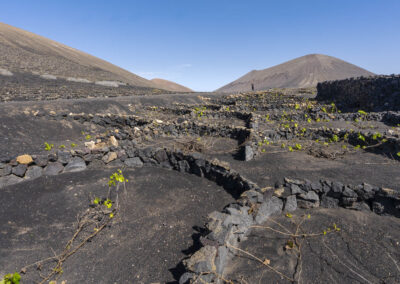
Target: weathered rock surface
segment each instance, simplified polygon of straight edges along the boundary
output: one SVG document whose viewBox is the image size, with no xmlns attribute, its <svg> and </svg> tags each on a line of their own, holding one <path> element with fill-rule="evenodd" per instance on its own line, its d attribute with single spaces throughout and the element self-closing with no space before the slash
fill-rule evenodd
<svg viewBox="0 0 400 284">
<path fill-rule="evenodd" d="M 15 175 L 6 175 L 8 176 L 0 177 L 0 188 L 4 187 L 18 183 L 23 180 L 21 178 Z"/>
<path fill-rule="evenodd" d="M 135 157 L 133 158 L 129 158 L 124 161 L 124 163 L 127 165 L 125 166 L 132 167 L 142 167 L 143 165 L 143 163 L 139 157 Z"/>
<path fill-rule="evenodd" d="M 53 162 L 51 163 L 50 163 L 45 167 L 44 172 L 45 175 L 50 175 L 50 176 L 59 174 L 60 173 L 63 171 L 64 167 L 61 163 L 57 162 Z"/>
<path fill-rule="evenodd" d="M 64 170 L 66 172 L 75 172 L 82 171 L 86 169 L 86 165 L 85 161 L 81 158 L 77 157 L 73 157 L 65 167 Z"/>
<path fill-rule="evenodd" d="M 27 171 L 27 165 L 23 164 L 21 164 L 17 165 L 18 166 L 12 168 L 12 174 L 13 174 L 19 177 L 23 177 L 24 176 L 26 171 Z"/>
<path fill-rule="evenodd" d="M 292 212 L 293 217 L 290 219 L 283 215 L 274 217 L 273 221 L 266 221 L 262 226 L 270 226 L 278 231 L 282 229 L 277 223 L 294 232 L 297 224 L 301 222 L 303 214 L 310 214 L 311 218 L 305 220 L 302 224 L 302 233 L 317 233 L 326 231 L 329 226 L 332 231 L 318 237 L 308 237 L 298 240 L 301 244 L 301 267 L 297 255 L 294 250 L 285 248 L 290 238 L 271 230 L 260 228 L 253 230 L 245 241 L 240 243 L 239 248 L 263 260 L 267 259 L 270 266 L 287 278 L 282 279 L 281 275 L 260 264 L 252 257 L 238 251 L 225 271 L 224 278 L 233 281 L 242 281 L 246 283 L 288 283 L 292 280 L 298 282 L 321 283 L 327 280 L 336 283 L 377 283 L 384 279 L 388 283 L 397 283 L 400 279 L 400 274 L 395 264 L 400 260 L 399 254 L 400 222 L 398 218 L 390 217 L 381 217 L 370 212 L 362 212 L 343 209 L 314 209 L 306 211 L 298 210 Z M 341 230 L 333 231 L 333 223 Z M 259 241 L 267 238 L 269 241 Z M 390 234 L 384 233 L 390 231 Z"/>
<path fill-rule="evenodd" d="M 25 175 L 25 178 L 29 178 L 27 179 L 33 178 L 31 179 L 39 177 L 43 175 L 43 168 L 38 166 L 32 166 L 30 167 L 29 167 Z"/>
</svg>

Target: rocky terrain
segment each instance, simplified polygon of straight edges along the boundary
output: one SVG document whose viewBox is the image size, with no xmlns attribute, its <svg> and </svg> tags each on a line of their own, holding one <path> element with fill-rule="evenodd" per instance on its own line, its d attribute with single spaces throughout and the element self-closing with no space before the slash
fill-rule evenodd
<svg viewBox="0 0 400 284">
<path fill-rule="evenodd" d="M 203 93 L 108 97 L 12 102 L 2 102 L 0 106 L 0 206 L 0 274 L 20 272 L 22 283 L 46 283 L 52 280 L 69 283 L 398 283 L 400 279 L 400 192 L 400 109 L 377 111 L 354 110 L 343 112 L 331 100 L 315 100 L 315 89 L 275 89 L 268 91 L 235 94 Z"/>
<path fill-rule="evenodd" d="M 234 81 L 218 89 L 219 92 L 241 92 L 252 91 L 252 84 L 255 90 L 265 90 L 271 88 L 296 88 L 315 87 L 319 82 L 344 79 L 363 76 L 373 76 L 374 74 L 364 69 L 334 57 L 320 54 L 309 54 L 283 63 L 263 70 L 254 70 L 248 73 Z"/>
</svg>

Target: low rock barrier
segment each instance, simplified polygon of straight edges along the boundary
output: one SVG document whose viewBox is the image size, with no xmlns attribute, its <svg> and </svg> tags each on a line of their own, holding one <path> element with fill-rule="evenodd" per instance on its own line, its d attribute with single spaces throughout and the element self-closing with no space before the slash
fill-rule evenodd
<svg viewBox="0 0 400 284">
<path fill-rule="evenodd" d="M 331 102 L 335 102 L 338 107 L 343 110 L 358 109 L 362 109 L 366 111 L 399 110 L 400 110 L 400 75 L 391 75 L 387 76 L 380 76 L 356 78 L 318 83 L 317 88 L 317 100 Z"/>
</svg>

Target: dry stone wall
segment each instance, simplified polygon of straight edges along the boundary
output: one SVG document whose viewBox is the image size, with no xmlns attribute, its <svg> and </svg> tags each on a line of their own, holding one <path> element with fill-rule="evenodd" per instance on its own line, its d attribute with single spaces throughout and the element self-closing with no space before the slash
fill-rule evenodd
<svg viewBox="0 0 400 284">
<path fill-rule="evenodd" d="M 317 100 L 324 101 L 335 102 L 339 109 L 344 110 L 348 110 L 361 109 L 365 111 L 400 110 L 400 75 L 390 75 L 386 76 L 364 77 L 333 81 L 322 82 L 317 85 Z"/>
</svg>

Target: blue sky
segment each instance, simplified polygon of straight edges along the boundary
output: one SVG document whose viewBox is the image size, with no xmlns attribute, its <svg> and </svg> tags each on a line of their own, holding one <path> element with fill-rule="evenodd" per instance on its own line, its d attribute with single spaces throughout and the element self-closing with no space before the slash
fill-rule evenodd
<svg viewBox="0 0 400 284">
<path fill-rule="evenodd" d="M 14 0 L 0 2 L 0 21 L 44 36 L 99 57 L 148 79 L 158 77 L 174 81 L 199 91 L 210 91 L 228 83 L 254 69 L 263 69 L 306 54 L 315 53 L 322 53 L 340 58 L 379 74 L 400 73 L 400 0 L 277 0 L 273 1 L 239 0 L 147 0 L 136 1 L 68 0 L 35 1 Z"/>
</svg>

